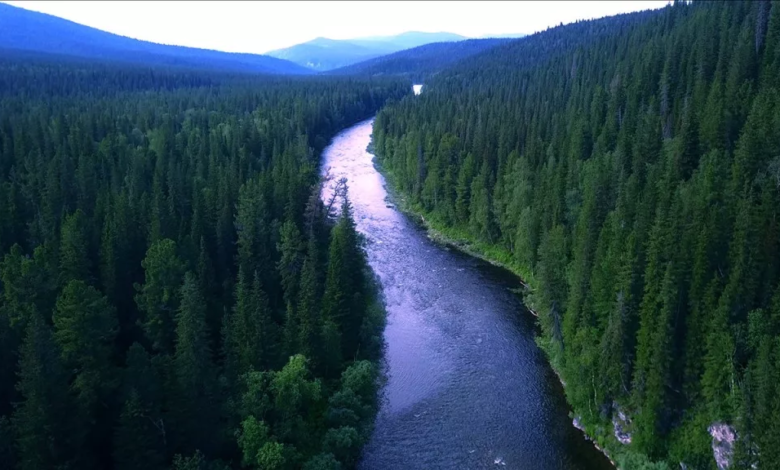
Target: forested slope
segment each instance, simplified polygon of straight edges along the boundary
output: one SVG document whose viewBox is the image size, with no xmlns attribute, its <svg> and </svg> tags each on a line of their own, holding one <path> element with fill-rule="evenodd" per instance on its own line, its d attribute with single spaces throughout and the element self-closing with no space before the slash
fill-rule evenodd
<svg viewBox="0 0 780 470">
<path fill-rule="evenodd" d="M 421 80 L 462 60 L 497 46 L 511 42 L 512 39 L 490 38 L 492 39 L 472 39 L 454 42 L 444 42 L 428 44 L 410 49 L 393 53 L 334 70 L 328 73 L 334 75 L 363 75 L 372 76 L 393 75 L 406 76 L 414 80 Z"/>
<path fill-rule="evenodd" d="M 347 203 L 326 207 L 320 200 L 317 157 L 331 136 L 344 127 L 371 115 L 389 98 L 399 99 L 409 88 L 396 82 L 343 79 L 276 79 L 114 66 L 15 56 L 0 60 L 0 429 L 0 467 L 11 469 L 80 468 L 157 469 L 276 468 L 334 469 L 353 466 L 375 413 L 376 367 L 383 317 Z"/>
<path fill-rule="evenodd" d="M 659 11 L 636 13 L 559 27 L 489 50 L 427 80 L 424 94 L 408 97 L 382 110 L 375 121 L 374 144 L 379 160 L 411 207 L 450 237 L 471 242 L 471 247 L 516 269 L 531 287 L 525 299 L 539 314 L 542 344 L 565 383 L 567 396 L 588 432 L 627 468 L 641 468 L 642 455 L 671 468 L 714 468 L 712 428 L 722 457 L 736 468 L 774 469 L 780 467 L 780 252 L 780 3 L 767 1 L 677 3 Z M 734 431 L 738 437 L 732 453 L 725 442 Z"/>
<path fill-rule="evenodd" d="M 0 3 L 0 49 L 19 50 L 114 62 L 161 67 L 185 67 L 189 68 L 274 74 L 310 74 L 311 70 L 288 61 L 265 55 L 242 53 L 230 53 L 213 50 L 153 43 L 122 36 L 93 28 L 54 16 Z"/>
</svg>

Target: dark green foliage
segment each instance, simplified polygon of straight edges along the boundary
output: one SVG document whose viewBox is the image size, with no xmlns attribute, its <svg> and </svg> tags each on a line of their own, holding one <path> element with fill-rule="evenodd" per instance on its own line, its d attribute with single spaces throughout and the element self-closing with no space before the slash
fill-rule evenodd
<svg viewBox="0 0 780 470">
<path fill-rule="evenodd" d="M 259 275 L 255 274 L 254 281 L 250 284 L 249 280 L 244 276 L 244 271 L 239 267 L 239 274 L 236 286 L 236 302 L 232 313 L 228 318 L 225 335 L 225 366 L 227 375 L 232 378 L 237 377 L 237 373 L 252 370 L 266 370 L 275 366 L 278 362 L 278 344 L 279 338 L 276 326 L 271 318 L 269 305 L 267 297 L 261 286 Z"/>
<path fill-rule="evenodd" d="M 166 420 L 162 412 L 163 389 L 159 375 L 143 347 L 135 342 L 127 352 L 122 388 L 120 393 L 122 408 L 118 423 L 115 430 L 113 456 L 116 467 L 127 469 L 162 468 L 166 460 L 166 449 L 169 431 L 166 430 Z"/>
<path fill-rule="evenodd" d="M 398 99 L 411 91 L 401 81 L 340 78 L 280 78 L 110 64 L 5 52 L 0 55 L 0 461 L 3 468 L 236 469 L 247 451 L 249 467 L 299 468 L 310 460 L 324 469 L 353 462 L 357 447 L 340 438 L 330 445 L 345 462 L 336 461 L 323 446 L 328 432 L 329 398 L 343 391 L 338 378 L 356 361 L 375 356 L 382 314 L 365 273 L 367 269 L 350 217 L 330 220 L 319 197 L 318 156 L 335 132 L 376 112 L 388 98 Z M 326 277 L 331 270 L 350 282 L 352 296 L 328 319 L 323 318 Z M 352 426 L 363 441 L 376 409 L 373 400 L 334 400 L 360 417 L 340 426 Z M 266 425 L 267 435 L 254 452 L 239 437 L 252 420 Z M 338 239 L 338 256 L 329 255 L 329 240 Z"/>
<path fill-rule="evenodd" d="M 181 291 L 180 307 L 176 317 L 176 332 L 175 351 L 172 364 L 175 384 L 175 394 L 169 404 L 172 414 L 177 437 L 182 443 L 180 447 L 188 451 L 199 449 L 213 453 L 217 421 L 216 372 L 209 343 L 209 334 L 206 323 L 206 305 L 196 278 L 192 272 L 187 272 Z"/>
<path fill-rule="evenodd" d="M 323 439 L 323 448 L 326 452 L 330 452 L 340 461 L 349 466 L 353 466 L 357 461 L 362 443 L 358 432 L 355 428 L 348 426 L 344 426 L 339 428 L 332 428 L 328 430 Z"/>
<path fill-rule="evenodd" d="M 344 348 L 340 352 L 348 359 L 356 354 L 355 346 L 359 345 L 359 335 L 363 313 L 366 307 L 365 281 L 363 277 L 363 268 L 366 264 L 352 217 L 349 199 L 344 198 L 338 223 L 332 231 L 328 258 L 328 269 L 325 281 L 323 304 L 323 314 L 326 324 L 331 321 L 338 327 Z"/>
<path fill-rule="evenodd" d="M 129 397 L 124 404 L 119 419 L 115 436 L 115 447 L 113 457 L 117 468 L 126 470 L 159 469 L 164 468 L 165 454 L 164 444 L 161 439 L 159 426 L 163 424 L 162 420 L 152 418 L 135 390 L 131 390 Z"/>
<path fill-rule="evenodd" d="M 780 192 L 779 40 L 780 6 L 777 2 L 675 2 L 667 8 L 562 26 L 500 46 L 463 61 L 429 79 L 421 96 L 408 97 L 381 110 L 375 122 L 373 146 L 394 184 L 433 226 L 516 269 L 530 286 L 525 299 L 538 314 L 542 335 L 539 342 L 566 383 L 567 396 L 588 431 L 617 455 L 639 453 L 673 467 L 712 468 L 714 464 L 707 427 L 715 421 L 733 425 L 740 437 L 734 457 L 736 467 L 777 467 L 778 325 L 777 317 Z M 627 447 L 614 440 L 611 421 L 620 409 L 631 418 L 632 443 Z M 629 455 L 625 468 L 642 465 Z M 351 414 L 339 412 L 348 423 Z"/>
<path fill-rule="evenodd" d="M 512 39 L 494 38 L 486 39 L 471 39 L 447 42 L 443 41 L 419 46 L 367 60 L 333 70 L 327 73 L 334 75 L 396 75 L 408 77 L 414 80 L 421 80 L 436 73 L 461 60 L 498 46 L 508 43 Z"/>
<path fill-rule="evenodd" d="M 80 280 L 71 280 L 64 288 L 58 299 L 53 313 L 54 339 L 60 349 L 63 367 L 72 372 L 70 388 L 78 408 L 79 439 L 85 447 L 81 452 L 83 458 L 90 456 L 96 459 L 101 447 L 108 444 L 108 436 L 97 432 L 108 427 L 109 418 L 106 414 L 104 403 L 109 401 L 116 382 L 114 370 L 115 356 L 113 348 L 117 329 L 117 322 L 114 308 L 100 292 Z M 95 465 L 94 461 L 87 465 Z"/>
<path fill-rule="evenodd" d="M 149 249 L 142 263 L 145 278 L 144 285 L 135 287 L 138 292 L 135 299 L 142 316 L 141 324 L 149 342 L 156 351 L 167 353 L 172 353 L 174 333 L 174 316 L 179 304 L 179 293 L 184 267 L 177 255 L 175 242 L 169 239 L 164 239 L 155 242 Z"/>
<path fill-rule="evenodd" d="M 91 269 L 91 263 L 89 256 L 92 251 L 89 246 L 89 237 L 87 231 L 87 223 L 86 218 L 81 209 L 77 209 L 74 214 L 65 217 L 62 227 L 62 231 L 60 241 L 60 266 L 59 271 L 62 285 L 69 280 L 78 280 L 89 282 L 92 276 Z"/>
<path fill-rule="evenodd" d="M 320 454 L 311 458 L 303 467 L 304 470 L 341 470 L 343 467 L 333 454 L 327 453 L 329 454 Z"/>
<path fill-rule="evenodd" d="M 20 469 L 35 469 L 55 467 L 59 463 L 72 463 L 77 450 L 71 447 L 73 445 L 71 405 L 68 395 L 67 377 L 61 363 L 58 351 L 50 330 L 40 315 L 34 313 L 29 320 L 23 345 L 20 350 L 19 379 L 17 386 L 21 400 L 13 416 L 13 421 L 16 434 L 18 464 Z"/>
<path fill-rule="evenodd" d="M 14 444 L 14 436 L 13 427 L 9 419 L 5 416 L 0 416 L 0 461 L 4 462 L 4 464 L 10 468 L 15 468 L 16 464 L 16 452 Z"/>
</svg>

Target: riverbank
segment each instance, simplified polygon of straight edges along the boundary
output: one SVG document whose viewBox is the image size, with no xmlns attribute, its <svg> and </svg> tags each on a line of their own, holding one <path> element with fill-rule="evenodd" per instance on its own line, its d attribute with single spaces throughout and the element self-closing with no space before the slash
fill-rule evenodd
<svg viewBox="0 0 780 470">
<path fill-rule="evenodd" d="M 374 158 L 374 167 L 384 176 L 387 183 L 385 189 L 396 208 L 425 231 L 429 239 L 440 245 L 448 247 L 503 269 L 513 274 L 524 287 L 520 293 L 525 306 L 534 316 L 538 317 L 538 309 L 535 305 L 533 298 L 535 282 L 532 273 L 527 273 L 512 261 L 513 255 L 503 248 L 477 241 L 461 231 L 437 222 L 433 217 L 427 216 L 419 207 L 415 207 L 405 196 L 396 191 L 393 175 L 381 166 Z M 580 413 L 575 409 L 570 414 L 573 426 L 580 430 L 591 443 L 617 468 L 623 470 L 669 470 L 667 463 L 653 463 L 643 455 L 631 451 L 618 442 L 611 433 L 602 426 L 598 429 L 592 429 L 579 421 Z M 542 338 L 538 336 L 536 342 L 547 358 L 548 363 L 566 392 L 566 384 L 559 369 L 543 346 Z M 373 154 L 371 145 L 369 151 Z"/>
<path fill-rule="evenodd" d="M 365 238 L 367 259 L 381 286 L 387 321 L 383 333 L 384 350 L 379 412 L 357 468 L 364 470 L 388 470 L 468 468 L 478 470 L 490 470 L 500 466 L 519 469 L 531 462 L 537 467 L 553 470 L 609 470 L 615 467 L 573 427 L 563 389 L 537 345 L 534 316 L 516 314 L 523 306 L 515 291 L 521 288 L 513 274 L 431 241 L 417 223 L 389 203 L 385 180 L 375 167 L 367 150 L 373 126 L 368 120 L 338 134 L 324 153 L 322 168 L 336 180 L 347 178 L 356 228 Z"/>
</svg>

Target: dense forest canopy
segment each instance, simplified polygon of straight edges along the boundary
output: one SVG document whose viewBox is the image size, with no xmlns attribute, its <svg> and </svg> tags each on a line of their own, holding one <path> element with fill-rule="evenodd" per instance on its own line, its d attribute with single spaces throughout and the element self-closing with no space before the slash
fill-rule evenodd
<svg viewBox="0 0 780 470">
<path fill-rule="evenodd" d="M 737 433 L 730 468 L 776 468 L 780 463 L 780 182 L 780 3 L 767 1 L 677 2 L 663 9 L 562 26 L 491 49 L 427 80 L 422 96 L 411 96 L 382 110 L 375 121 L 374 148 L 398 191 L 437 228 L 516 269 L 531 287 L 525 299 L 539 314 L 542 344 L 566 385 L 567 396 L 588 432 L 629 468 L 640 468 L 640 454 L 669 468 L 716 468 L 709 428 L 722 434 Z"/>
<path fill-rule="evenodd" d="M 464 59 L 475 55 L 502 44 L 506 44 L 513 39 L 503 38 L 490 38 L 488 39 L 471 39 L 454 42 L 440 42 L 424 45 L 382 56 L 337 69 L 328 73 L 333 75 L 378 76 L 395 75 L 408 77 L 413 80 L 423 80 L 427 77 L 450 67 L 454 64 Z"/>
<path fill-rule="evenodd" d="M 320 200 L 319 153 L 337 131 L 376 112 L 390 98 L 398 99 L 411 90 L 399 81 L 307 78 L 294 79 L 117 65 L 8 52 L 0 60 L 0 458 L 3 468 L 203 469 L 207 468 L 332 469 L 352 467 L 372 422 L 376 405 L 376 379 L 383 315 L 345 197 L 326 207 Z"/>
</svg>

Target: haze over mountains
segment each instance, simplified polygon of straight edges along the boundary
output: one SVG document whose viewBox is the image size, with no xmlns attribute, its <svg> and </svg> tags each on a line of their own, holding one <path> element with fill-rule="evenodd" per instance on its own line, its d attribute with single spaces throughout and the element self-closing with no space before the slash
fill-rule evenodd
<svg viewBox="0 0 780 470">
<path fill-rule="evenodd" d="M 157 65 L 192 67 L 241 72 L 253 72 L 279 74 L 309 74 L 310 70 L 285 60 L 256 54 L 232 53 L 187 47 L 164 45 L 130 38 L 99 30 L 50 15 L 27 10 L 0 3 L 0 48 L 32 51 L 73 56 L 85 58 Z"/>
<path fill-rule="evenodd" d="M 300 75 L 339 70 L 335 73 L 355 73 L 372 75 L 391 74 L 415 74 L 428 73 L 508 40 L 499 38 L 518 38 L 521 34 L 489 35 L 490 39 L 474 39 L 448 32 L 426 32 L 412 31 L 390 36 L 377 36 L 343 40 L 320 38 L 264 54 L 234 53 L 180 46 L 159 44 L 118 35 L 80 24 L 54 16 L 0 3 L 0 49 L 23 51 L 70 56 L 96 60 L 107 60 L 156 66 L 171 66 L 239 72 Z"/>
<path fill-rule="evenodd" d="M 470 39 L 454 42 L 436 42 L 378 57 L 333 70 L 327 73 L 339 75 L 365 75 L 369 76 L 392 75 L 405 75 L 416 81 L 421 81 L 426 76 L 444 69 L 457 62 L 497 46 L 511 42 L 512 38 L 486 38 L 484 39 Z"/>
<path fill-rule="evenodd" d="M 0 4 L 0 468 L 4 469 L 228 470 L 273 468 L 302 470 L 492 468 L 496 465 L 629 470 L 780 469 L 780 0 L 674 1 L 662 8 L 598 17 L 581 5 L 580 18 L 521 38 L 452 39 L 399 50 L 398 37 L 311 41 L 288 49 L 304 53 L 303 64 L 275 57 L 154 44 Z M 223 36 L 215 28 L 248 32 L 232 50 L 265 50 L 319 36 L 366 36 L 385 26 L 403 30 L 496 31 L 500 20 L 544 22 L 539 10 L 521 18 L 499 3 L 478 30 L 433 23 L 466 2 L 449 2 L 445 15 L 414 15 L 422 24 L 397 26 L 412 15 L 343 15 L 353 4 L 326 15 L 266 15 L 277 29 L 238 28 L 239 14 L 207 19 L 194 30 L 208 42 Z M 523 279 L 517 298 L 505 291 L 511 281 L 443 251 L 438 240 L 501 265 Z M 139 18 L 178 34 L 160 41 L 191 45 L 179 29 L 194 23 L 134 2 Z M 435 245 L 389 203 L 382 182 L 398 204 L 438 235 Z M 485 3 L 472 2 L 459 21 L 474 24 Z M 355 224 L 371 221 L 364 244 Z M 326 167 L 351 185 L 321 177 Z M 443 378 L 451 385 L 428 393 Z"/>
<path fill-rule="evenodd" d="M 268 52 L 270 56 L 291 61 L 299 65 L 319 71 L 326 71 L 350 65 L 381 56 L 431 43 L 460 41 L 468 38 L 456 34 L 443 32 L 439 33 L 430 33 L 413 31 L 391 36 L 383 36 L 341 40 L 319 38 L 287 48 Z"/>
</svg>

